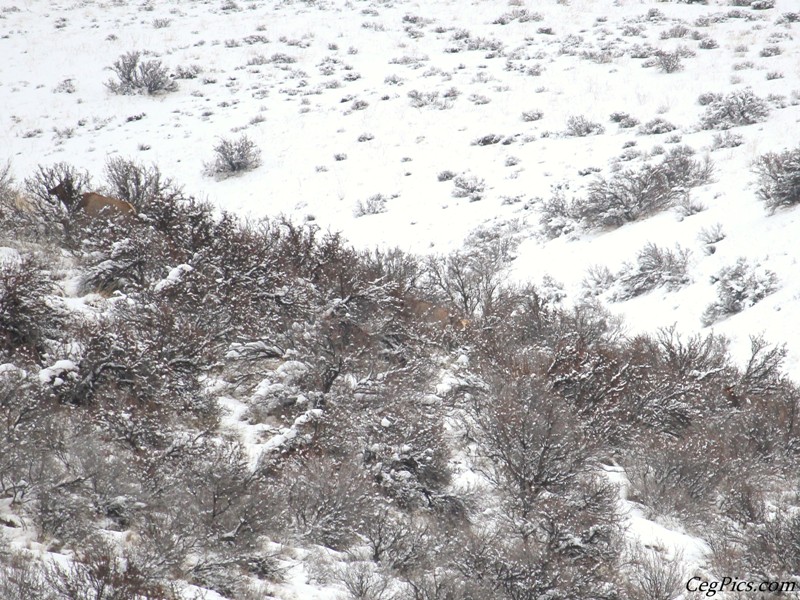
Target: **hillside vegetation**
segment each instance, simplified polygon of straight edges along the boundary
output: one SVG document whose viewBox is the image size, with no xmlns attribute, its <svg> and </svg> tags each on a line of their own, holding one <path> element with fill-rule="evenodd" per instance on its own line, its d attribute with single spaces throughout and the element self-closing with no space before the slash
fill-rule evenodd
<svg viewBox="0 0 800 600">
<path fill-rule="evenodd" d="M 757 580 L 790 581 L 797 576 L 796 467 L 800 450 L 800 389 L 780 371 L 784 351 L 755 338 L 746 369 L 734 366 L 719 335 L 682 337 L 670 329 L 632 337 L 596 302 L 564 308 L 534 288 L 506 282 L 502 269 L 507 243 L 483 238 L 448 256 L 423 258 L 398 251 L 357 251 L 337 235 L 282 220 L 244 221 L 186 196 L 156 170 L 114 160 L 106 166 L 111 189 L 137 206 L 137 219 L 83 219 L 37 193 L 54 173 L 79 181 L 83 175 L 65 163 L 41 170 L 26 183 L 38 210 L 15 211 L 4 204 L 3 236 L 9 244 L 0 267 L 2 329 L 0 371 L 0 486 L 4 538 L 24 530 L 45 553 L 31 563 L 27 551 L 12 543 L 0 553 L 2 598 L 170 598 L 187 593 L 184 581 L 229 598 L 280 596 L 288 573 L 299 567 L 321 586 L 337 586 L 350 598 L 651 598 L 647 586 L 657 577 L 670 599 L 690 576 L 734 573 Z M 623 527 L 633 506 L 644 516 L 706 540 L 708 556 L 691 571 L 672 551 L 637 549 Z M 611 473 L 621 473 L 627 480 L 623 503 Z M 294 549 L 315 547 L 337 551 L 298 554 Z M 68 553 L 71 562 L 53 560 L 50 553 Z"/>
</svg>

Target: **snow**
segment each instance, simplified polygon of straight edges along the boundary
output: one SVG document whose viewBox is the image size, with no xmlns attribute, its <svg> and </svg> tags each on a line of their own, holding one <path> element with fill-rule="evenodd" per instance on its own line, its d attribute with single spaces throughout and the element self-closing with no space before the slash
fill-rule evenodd
<svg viewBox="0 0 800 600">
<path fill-rule="evenodd" d="M 184 275 L 192 271 L 193 269 L 189 264 L 182 264 L 170 270 L 169 274 L 155 285 L 154 290 L 156 293 L 160 293 L 172 286 L 180 282 Z"/>
<path fill-rule="evenodd" d="M 77 376 L 78 366 L 70 360 L 57 360 L 53 365 L 39 371 L 38 378 L 43 385 L 50 384 L 56 387 L 64 383 L 64 377 L 69 377 L 73 378 Z"/>
</svg>

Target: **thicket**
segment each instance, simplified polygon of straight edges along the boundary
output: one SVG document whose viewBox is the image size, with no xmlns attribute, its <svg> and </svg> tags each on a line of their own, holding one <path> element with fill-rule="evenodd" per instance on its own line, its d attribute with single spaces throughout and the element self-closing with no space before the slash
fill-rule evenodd
<svg viewBox="0 0 800 600">
<path fill-rule="evenodd" d="M 361 558 L 329 576 L 351 595 L 386 592 L 388 580 L 401 598 L 620 598 L 647 579 L 633 576 L 624 545 L 617 491 L 599 467 L 614 459 L 629 473 L 630 494 L 651 516 L 677 519 L 696 532 L 761 523 L 770 536 L 733 536 L 717 559 L 736 559 L 738 576 L 785 576 L 776 556 L 789 556 L 783 532 L 795 531 L 791 510 L 758 512 L 770 486 L 793 482 L 800 446 L 800 391 L 780 371 L 784 353 L 756 339 L 747 368 L 735 368 L 719 335 L 682 337 L 672 330 L 630 337 L 606 311 L 590 303 L 564 309 L 534 287 L 505 283 L 502 270 L 512 253 L 500 237 L 485 236 L 460 253 L 423 260 L 399 251 L 357 251 L 338 236 L 285 220 L 244 221 L 187 196 L 152 167 L 116 161 L 107 166 L 108 187 L 138 205 L 137 219 L 75 222 L 68 232 L 55 208 L 42 217 L 50 242 L 0 263 L 0 298 L 10 322 L 0 344 L 0 496 L 46 546 L 76 551 L 73 567 L 23 562 L 19 550 L 0 551 L 0 590 L 9 598 L 128 597 L 172 598 L 179 581 L 190 581 L 230 597 L 244 597 L 252 581 L 280 581 L 284 561 L 270 542 L 320 544 Z M 58 283 L 67 267 L 79 273 L 85 290 L 106 293 L 89 312 L 66 311 L 59 300 Z M 257 456 L 237 438 L 219 405 L 221 396 L 244 403 L 243 426 L 257 426 L 271 439 Z M 676 154 L 663 178 L 665 188 L 697 180 L 698 163 L 687 154 Z M 458 486 L 455 447 L 471 449 L 463 458 L 483 483 L 474 491 Z M 110 542 L 108 531 L 127 532 L 125 547 Z M 22 234 L 41 223 L 13 222 Z M 661 563 L 640 559 L 643 570 Z"/>
</svg>

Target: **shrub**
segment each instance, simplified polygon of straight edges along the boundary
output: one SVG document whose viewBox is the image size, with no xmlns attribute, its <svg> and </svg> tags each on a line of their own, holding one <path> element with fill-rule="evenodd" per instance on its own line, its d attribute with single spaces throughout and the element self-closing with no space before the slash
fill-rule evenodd
<svg viewBox="0 0 800 600">
<path fill-rule="evenodd" d="M 14 183 L 14 178 L 11 171 L 11 164 L 9 160 L 5 165 L 0 165 L 0 202 L 4 205 L 11 203 L 13 201 L 17 194 Z"/>
<path fill-rule="evenodd" d="M 665 287 L 668 291 L 673 291 L 689 283 L 688 264 L 692 252 L 677 245 L 674 251 L 659 247 L 649 242 L 637 255 L 636 264 L 626 263 L 622 270 L 617 277 L 619 291 L 614 296 L 614 300 L 627 300 L 652 290 L 658 287 Z"/>
<path fill-rule="evenodd" d="M 452 180 L 457 174 L 452 171 L 448 170 L 444 170 L 437 175 L 437 179 L 439 182 L 443 182 Z"/>
<path fill-rule="evenodd" d="M 703 38 L 699 43 L 698 47 L 701 49 L 715 49 L 719 47 L 719 44 L 712 38 Z"/>
<path fill-rule="evenodd" d="M 138 93 L 145 93 L 152 95 L 164 92 L 171 92 L 177 90 L 177 84 L 171 79 L 168 69 L 164 67 L 160 60 L 142 60 L 142 53 L 135 51 L 124 54 L 112 65 L 111 69 L 116 75 L 119 81 L 109 80 L 105 85 L 112 93 L 127 95 Z"/>
<path fill-rule="evenodd" d="M 226 176 L 254 169 L 261 165 L 261 151 L 250 138 L 243 134 L 238 139 L 232 140 L 223 138 L 214 148 L 216 155 L 215 161 L 206 165 L 206 172 L 211 175 L 220 176 Z"/>
<path fill-rule="evenodd" d="M 682 24 L 678 24 L 673 26 L 669 29 L 661 32 L 660 39 L 664 40 L 676 38 L 683 38 L 688 36 L 692 32 L 689 28 Z"/>
<path fill-rule="evenodd" d="M 718 101 L 722 101 L 722 94 L 709 92 L 699 94 L 697 101 L 701 106 L 706 106 Z"/>
<path fill-rule="evenodd" d="M 625 465 L 625 471 L 630 482 L 629 499 L 644 504 L 648 518 L 667 517 L 677 518 L 689 523 L 700 524 L 713 508 L 715 488 L 719 482 L 715 475 L 722 466 L 709 455 L 706 446 L 697 439 L 674 439 L 670 437 L 654 438 L 649 445 L 643 444 L 639 454 L 630 457 Z M 683 415 L 685 421 L 690 419 L 690 415 Z"/>
<path fill-rule="evenodd" d="M 727 130 L 722 133 L 713 135 L 712 150 L 717 150 L 717 149 L 738 147 L 744 143 L 744 139 L 742 135 Z"/>
<path fill-rule="evenodd" d="M 482 199 L 485 188 L 485 183 L 483 179 L 480 179 L 475 176 L 469 176 L 464 175 L 453 178 L 454 188 L 452 193 L 453 197 L 460 198 L 468 197 L 472 202 L 477 201 Z"/>
<path fill-rule="evenodd" d="M 769 108 L 765 100 L 755 95 L 750 88 L 742 90 L 736 90 L 721 98 L 715 97 L 708 104 L 706 110 L 701 120 L 701 128 L 706 129 L 714 129 L 725 130 L 736 126 L 753 124 L 765 120 L 769 113 Z"/>
<path fill-rule="evenodd" d="M 296 463 L 287 471 L 284 483 L 284 497 L 287 507 L 287 515 L 291 527 L 298 536 L 334 549 L 344 549 L 355 540 L 356 532 L 354 526 L 364 522 L 372 504 L 373 487 L 362 472 L 356 467 L 347 463 L 339 464 L 329 459 L 317 458 L 316 460 Z"/>
<path fill-rule="evenodd" d="M 762 57 L 771 57 L 780 55 L 783 51 L 780 46 L 767 46 L 762 49 L 758 54 Z"/>
<path fill-rule="evenodd" d="M 358 202 L 354 211 L 354 216 L 359 217 L 378 214 L 386 212 L 387 199 L 381 194 L 377 194 L 372 196 L 365 201 L 358 201 Z"/>
<path fill-rule="evenodd" d="M 570 233 L 575 230 L 580 218 L 576 211 L 576 200 L 567 200 L 566 195 L 568 187 L 564 185 L 554 186 L 551 196 L 547 200 L 543 200 L 539 208 L 540 214 L 539 220 L 543 233 L 549 238 L 553 238 Z"/>
<path fill-rule="evenodd" d="M 659 51 L 655 53 L 655 63 L 663 73 L 673 73 L 682 70 L 683 66 L 681 60 L 681 53 L 678 51 L 671 52 Z"/>
<path fill-rule="evenodd" d="M 55 291 L 54 283 L 47 271 L 30 256 L 17 259 L 0 259 L 0 355 L 14 355 L 18 351 L 38 358 L 46 349 L 45 343 L 49 339 L 58 337 L 59 329 L 63 326 L 64 318 L 47 297 Z"/>
<path fill-rule="evenodd" d="M 670 132 L 676 130 L 676 126 L 660 117 L 657 117 L 642 125 L 639 130 L 639 133 L 643 135 L 656 135 Z"/>
<path fill-rule="evenodd" d="M 472 145 L 484 146 L 496 144 L 503 140 L 503 136 L 498 134 L 487 134 L 472 141 Z"/>
<path fill-rule="evenodd" d="M 633 598 L 646 598 L 650 600 L 670 600 L 680 596 L 687 579 L 682 562 L 683 557 L 680 552 L 670 559 L 651 547 L 636 545 L 631 551 L 628 560 L 630 575 L 626 577 L 627 585 Z"/>
<path fill-rule="evenodd" d="M 581 137 L 592 135 L 599 135 L 604 132 L 604 128 L 600 123 L 589 120 L 583 116 L 572 116 L 567 119 L 567 124 L 566 135 L 570 136 Z"/>
<path fill-rule="evenodd" d="M 709 160 L 697 161 L 692 158 L 693 152 L 690 148 L 679 146 L 667 153 L 660 164 L 644 166 L 637 170 L 631 169 L 618 172 L 610 179 L 601 178 L 590 184 L 588 196 L 584 199 L 573 203 L 570 211 L 581 219 L 586 227 L 619 227 L 625 223 L 638 220 L 666 208 L 685 195 L 686 188 L 704 184 L 710 180 L 713 169 Z"/>
<path fill-rule="evenodd" d="M 740 257 L 735 265 L 723 268 L 716 276 L 712 278 L 712 282 L 717 284 L 717 300 L 708 306 L 703 314 L 702 321 L 704 326 L 710 325 L 724 317 L 738 313 L 758 302 L 776 290 L 778 281 L 777 276 L 773 272 L 758 265 L 754 266 L 748 263 L 746 259 Z"/>
<path fill-rule="evenodd" d="M 772 212 L 782 207 L 790 207 L 800 203 L 800 147 L 779 153 L 768 153 L 758 158 L 755 164 L 755 171 L 759 178 L 759 187 L 757 191 L 758 196 Z"/>
<path fill-rule="evenodd" d="M 754 10 L 765 10 L 774 8 L 775 4 L 775 0 L 754 0 L 749 6 Z"/>
<path fill-rule="evenodd" d="M 522 120 L 526 122 L 530 122 L 537 121 L 543 118 L 543 112 L 538 110 L 532 110 L 528 111 L 524 111 L 522 114 Z"/>
<path fill-rule="evenodd" d="M 127 201 L 139 210 L 146 208 L 155 203 L 163 203 L 167 198 L 174 199 L 181 195 L 180 189 L 168 178 L 163 177 L 159 168 L 155 165 L 148 167 L 133 160 L 117 157 L 110 157 L 105 163 L 105 178 L 109 185 L 111 195 Z"/>
<path fill-rule="evenodd" d="M 708 228 L 703 228 L 698 235 L 698 239 L 705 245 L 710 246 L 715 244 L 725 239 L 726 236 L 720 223 L 718 223 Z"/>
</svg>

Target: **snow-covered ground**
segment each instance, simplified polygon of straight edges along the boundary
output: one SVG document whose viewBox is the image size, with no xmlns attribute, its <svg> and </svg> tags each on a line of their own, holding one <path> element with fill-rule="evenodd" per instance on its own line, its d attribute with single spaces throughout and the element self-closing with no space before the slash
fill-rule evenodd
<svg viewBox="0 0 800 600">
<path fill-rule="evenodd" d="M 624 302 L 607 302 L 632 333 L 675 325 L 682 333 L 715 332 L 730 337 L 734 356 L 743 361 L 750 348 L 749 336 L 762 333 L 769 342 L 788 344 L 787 372 L 800 378 L 800 281 L 798 274 L 800 208 L 770 214 L 757 197 L 753 161 L 764 153 L 794 148 L 800 113 L 800 24 L 777 23 L 783 12 L 797 9 L 793 0 L 776 0 L 774 10 L 733 9 L 726 0 L 710 0 L 707 5 L 618 0 L 463 1 L 228 0 L 188 1 L 3 0 L 0 13 L 0 162 L 8 158 L 19 181 L 33 174 L 37 166 L 63 161 L 91 171 L 100 187 L 106 159 L 117 156 L 154 164 L 197 197 L 207 198 L 224 210 L 254 216 L 283 214 L 341 232 L 358 247 L 396 246 L 419 253 L 445 253 L 458 249 L 474 228 L 509 227 L 520 241 L 509 273 L 514 280 L 539 282 L 547 275 L 563 286 L 567 303 L 581 299 L 587 269 L 603 265 L 616 272 L 647 243 L 690 250 L 690 283 L 676 291 L 657 290 Z M 691 198 L 706 209 L 686 217 L 677 207 L 612 231 L 585 231 L 549 240 L 540 231 L 538 206 L 555 185 L 569 184 L 568 196 L 581 196 L 595 176 L 611 177 L 615 163 L 634 168 L 656 147 L 671 148 L 683 143 L 714 162 L 714 181 L 691 191 Z M 743 257 L 776 273 L 778 289 L 750 308 L 704 329 L 700 315 L 717 294 L 712 276 Z M 771 104 L 767 120 L 731 130 L 743 139 L 738 147 L 713 149 L 715 131 L 700 129 L 702 92 L 726 93 L 748 88 Z M 122 55 L 135 50 L 160 61 L 173 73 L 198 67 L 195 78 L 177 80 L 178 91 L 153 96 L 112 94 L 104 83 L 116 77 L 109 67 Z M 219 140 L 245 135 L 261 149 L 261 167 L 223 180 L 204 174 Z M 684 551 L 685 560 L 698 564 L 703 544 L 649 522 L 632 510 L 629 531 L 648 543 L 658 539 Z M 648 44 L 661 50 L 692 49 L 679 72 L 665 73 L 630 54 Z M 627 112 L 643 124 L 659 116 L 677 127 L 673 132 L 647 136 L 609 121 L 614 112 Z M 445 170 L 485 182 L 481 200 L 453 197 L 454 182 L 438 180 Z M 604 133 L 582 137 L 567 135 L 567 120 L 575 115 L 603 124 Z M 719 225 L 725 236 L 709 254 L 698 235 Z M 243 407 L 229 400 L 230 427 L 237 423 Z M 359 207 L 378 194 L 372 205 L 383 211 L 359 216 Z M 299 586 L 294 593 L 297 598 L 330 597 Z M 264 432 L 248 429 L 249 442 L 264 444 Z M 669 29 L 685 25 L 683 37 L 669 37 Z M 500 142 L 483 145 L 474 142 L 493 134 Z M 540 120 L 522 119 L 529 111 L 541 111 Z"/>
</svg>

